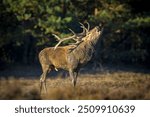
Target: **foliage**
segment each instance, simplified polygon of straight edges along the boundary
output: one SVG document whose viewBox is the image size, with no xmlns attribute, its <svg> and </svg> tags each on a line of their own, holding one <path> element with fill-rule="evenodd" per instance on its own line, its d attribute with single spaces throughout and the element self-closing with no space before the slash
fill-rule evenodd
<svg viewBox="0 0 150 117">
<path fill-rule="evenodd" d="M 54 33 L 63 37 L 69 35 L 68 28 L 72 28 L 76 32 L 80 32 L 81 30 L 78 22 L 82 22 L 89 21 L 92 27 L 99 24 L 102 21 L 105 25 L 105 29 L 103 39 L 102 49 L 98 48 L 98 59 L 102 58 L 105 61 L 129 63 L 134 63 L 143 64 L 149 65 L 150 53 L 150 45 L 149 32 L 148 32 L 150 25 L 150 13 L 148 9 L 146 0 L 129 0 L 125 1 L 119 0 L 31 0 L 2 0 L 0 3 L 0 54 L 1 52 L 0 65 L 4 62 L 9 63 L 15 63 L 19 62 L 32 63 L 37 61 L 38 51 L 47 46 L 54 46 L 56 43 L 56 41 L 52 35 Z M 139 7 L 142 3 L 145 7 L 139 9 Z"/>
</svg>

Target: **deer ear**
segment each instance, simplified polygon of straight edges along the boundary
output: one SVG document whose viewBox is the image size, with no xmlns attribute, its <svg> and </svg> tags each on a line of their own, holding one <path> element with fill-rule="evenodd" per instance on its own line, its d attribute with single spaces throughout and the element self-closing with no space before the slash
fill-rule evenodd
<svg viewBox="0 0 150 117">
<path fill-rule="evenodd" d="M 103 26 L 102 25 L 102 23 L 99 23 L 99 27 Z"/>
<path fill-rule="evenodd" d="M 99 25 L 100 30 L 102 30 L 102 29 L 104 25 L 105 24 L 101 23 Z"/>
</svg>

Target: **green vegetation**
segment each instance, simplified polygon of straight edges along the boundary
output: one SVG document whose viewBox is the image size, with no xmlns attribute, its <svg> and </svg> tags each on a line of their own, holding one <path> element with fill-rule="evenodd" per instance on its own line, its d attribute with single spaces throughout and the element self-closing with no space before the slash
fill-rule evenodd
<svg viewBox="0 0 150 117">
<path fill-rule="evenodd" d="M 101 47 L 98 47 L 97 52 L 97 58 L 102 60 L 105 62 L 118 62 L 131 64 L 141 64 L 146 66 L 150 66 L 150 39 L 149 35 L 150 23 L 150 13 L 148 4 L 146 0 L 125 0 L 127 1 L 119 0 L 31 0 L 2 0 L 0 3 L 0 64 L 1 68 L 7 64 L 18 63 L 33 63 L 37 62 L 38 52 L 43 48 L 49 46 L 54 46 L 56 43 L 56 41 L 52 35 L 54 33 L 63 37 L 69 35 L 68 27 L 72 29 L 76 32 L 81 32 L 78 22 L 82 22 L 89 21 L 92 27 L 102 22 L 105 24 L 105 29 L 103 37 L 104 37 L 101 43 Z"/>
</svg>

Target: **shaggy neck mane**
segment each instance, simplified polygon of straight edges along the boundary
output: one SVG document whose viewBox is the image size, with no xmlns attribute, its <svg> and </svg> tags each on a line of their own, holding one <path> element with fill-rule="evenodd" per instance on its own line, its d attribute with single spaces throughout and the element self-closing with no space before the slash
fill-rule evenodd
<svg viewBox="0 0 150 117">
<path fill-rule="evenodd" d="M 91 59 L 94 52 L 94 47 L 96 43 L 98 40 L 98 38 L 96 39 L 93 40 L 93 38 L 91 41 L 87 40 L 89 41 L 84 41 L 80 43 L 77 47 L 71 50 L 70 50 L 69 54 L 75 58 L 77 59 L 80 64 L 85 64 Z"/>
</svg>

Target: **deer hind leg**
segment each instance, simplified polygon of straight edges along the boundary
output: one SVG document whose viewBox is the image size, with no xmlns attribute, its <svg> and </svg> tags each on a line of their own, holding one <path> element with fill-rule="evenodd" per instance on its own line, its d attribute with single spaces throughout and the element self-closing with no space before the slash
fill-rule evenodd
<svg viewBox="0 0 150 117">
<path fill-rule="evenodd" d="M 43 72 L 40 79 L 40 92 L 41 94 L 43 87 L 45 91 L 45 93 L 47 93 L 46 80 L 46 76 L 49 70 L 49 65 L 42 65 L 42 68 Z"/>
<path fill-rule="evenodd" d="M 75 71 L 69 70 L 69 74 L 72 80 L 73 85 L 75 88 L 76 85 L 78 73 L 79 72 Z"/>
</svg>

